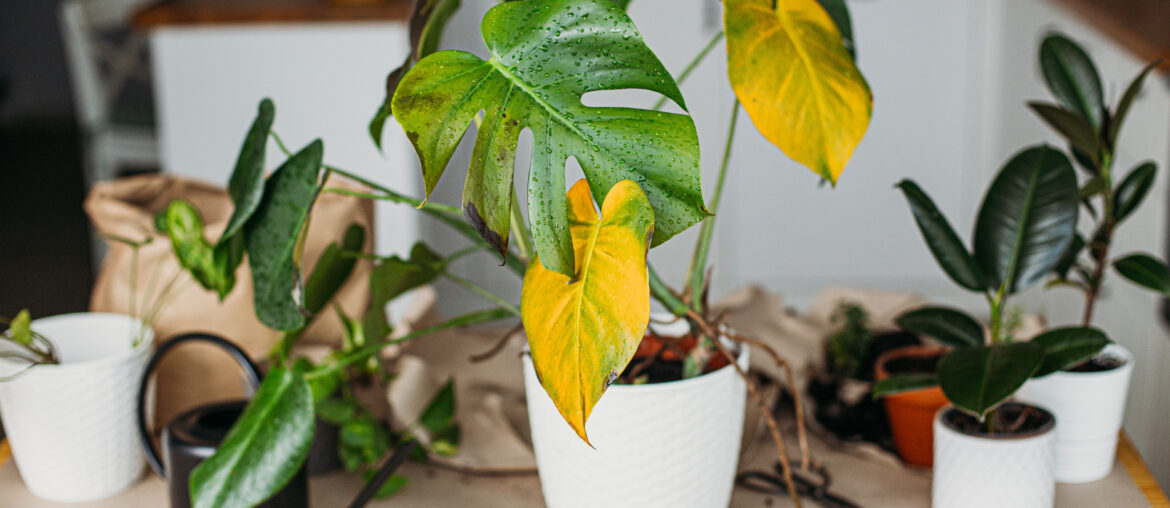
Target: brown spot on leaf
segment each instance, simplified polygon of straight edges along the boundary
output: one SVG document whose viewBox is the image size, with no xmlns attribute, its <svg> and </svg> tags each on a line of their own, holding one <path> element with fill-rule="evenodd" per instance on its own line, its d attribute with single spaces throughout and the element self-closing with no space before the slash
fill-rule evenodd
<svg viewBox="0 0 1170 508">
<path fill-rule="evenodd" d="M 474 203 L 468 202 L 464 204 L 464 212 L 469 222 L 480 234 L 483 239 L 504 257 L 506 263 L 507 249 L 507 238 L 502 236 L 497 232 L 492 230 L 486 223 L 482 216 L 478 211 Z"/>
</svg>

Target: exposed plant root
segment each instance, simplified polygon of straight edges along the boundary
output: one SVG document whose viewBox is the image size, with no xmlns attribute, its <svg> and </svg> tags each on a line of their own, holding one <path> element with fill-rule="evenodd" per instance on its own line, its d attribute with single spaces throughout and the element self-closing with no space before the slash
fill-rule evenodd
<svg viewBox="0 0 1170 508">
<path fill-rule="evenodd" d="M 707 336 L 713 338 L 711 341 L 726 358 L 738 374 L 744 380 L 749 392 L 759 407 L 765 418 L 771 436 L 777 447 L 778 460 L 789 496 L 796 508 L 802 508 L 802 503 L 794 482 L 783 435 L 775 418 L 769 406 L 760 393 L 756 384 L 738 363 L 736 358 L 718 338 L 720 334 L 718 333 L 717 326 L 713 326 L 692 310 L 688 310 L 688 317 L 698 325 Z"/>
<path fill-rule="evenodd" d="M 795 383 L 793 371 L 790 364 L 786 361 L 772 348 L 762 341 L 731 332 L 725 331 L 723 335 L 734 341 L 749 344 L 757 347 L 768 353 L 779 367 L 783 369 L 794 400 L 796 422 L 801 458 L 801 470 L 808 472 L 815 465 L 810 452 L 802 397 Z"/>
<path fill-rule="evenodd" d="M 506 345 L 513 335 L 523 330 L 523 324 L 518 324 L 506 332 L 491 348 L 486 351 L 472 355 L 469 359 L 471 363 L 479 363 L 490 359 L 495 356 L 504 349 Z"/>
</svg>

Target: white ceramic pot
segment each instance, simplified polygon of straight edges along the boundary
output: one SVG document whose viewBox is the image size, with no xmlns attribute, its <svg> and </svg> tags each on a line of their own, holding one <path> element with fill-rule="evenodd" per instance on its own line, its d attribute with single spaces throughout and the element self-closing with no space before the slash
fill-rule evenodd
<svg viewBox="0 0 1170 508">
<path fill-rule="evenodd" d="M 1056 469 L 1055 480 L 1062 483 L 1082 483 L 1095 481 L 1106 477 L 1112 471 L 1119 434 L 1121 429 L 1128 389 L 1133 369 L 1133 356 L 1127 349 L 1117 344 L 1111 344 L 1103 350 L 1102 354 L 1123 360 L 1125 365 L 1111 370 L 1098 372 L 1056 372 L 1040 378 L 1030 380 L 1017 392 L 1017 399 L 1050 410 L 1057 419 L 1055 450 Z"/>
<path fill-rule="evenodd" d="M 732 366 L 694 378 L 667 383 L 610 386 L 592 412 L 585 426 L 595 449 L 585 444 L 564 420 L 538 380 L 529 355 L 524 355 L 523 362 L 529 419 L 545 503 L 551 508 L 598 507 L 658 507 L 723 508 L 729 504 L 737 468 L 743 425 L 746 385 Z M 748 352 L 745 346 L 738 358 L 739 366 L 748 369 Z M 664 327 L 654 327 L 665 335 L 677 334 Z"/>
<path fill-rule="evenodd" d="M 147 329 L 136 348 L 133 343 L 140 330 L 140 321 L 125 315 L 97 313 L 76 313 L 35 320 L 30 327 L 50 340 L 56 347 L 61 364 L 34 366 L 13 380 L 0 383 L 0 413 L 16 465 L 25 484 L 34 495 L 53 501 L 70 502 L 92 501 L 112 496 L 132 485 L 140 478 L 145 464 L 139 445 L 136 423 L 136 396 L 138 384 L 153 343 L 153 332 Z M 25 368 L 27 364 L 0 359 L 0 376 L 6 376 Z"/>
<path fill-rule="evenodd" d="M 1055 439 L 1054 424 L 1027 435 L 1004 437 L 974 436 L 960 432 L 945 421 L 944 414 L 954 409 L 947 405 L 937 413 L 934 422 L 934 460 L 932 486 L 932 508 L 1053 508 L 1055 484 L 1053 474 L 1053 446 Z"/>
</svg>

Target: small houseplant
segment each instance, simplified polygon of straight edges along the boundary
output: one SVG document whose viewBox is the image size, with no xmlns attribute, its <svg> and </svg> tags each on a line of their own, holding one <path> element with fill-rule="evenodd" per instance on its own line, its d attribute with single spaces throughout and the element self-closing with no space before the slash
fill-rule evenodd
<svg viewBox="0 0 1170 508">
<path fill-rule="evenodd" d="M 1114 258 L 1112 244 L 1116 229 L 1137 210 L 1154 182 L 1156 166 L 1153 161 L 1142 162 L 1123 176 L 1114 168 L 1122 126 L 1149 73 L 1161 63 L 1153 62 L 1133 78 L 1112 110 L 1105 105 L 1099 73 L 1089 55 L 1072 40 L 1060 34 L 1050 34 L 1043 40 L 1039 52 L 1039 61 L 1045 83 L 1058 103 L 1031 102 L 1030 108 L 1069 143 L 1069 150 L 1084 171 L 1079 195 L 1084 209 L 1093 221 L 1084 237 L 1079 232 L 1051 273 L 1049 287 L 1071 288 L 1084 294 L 1082 325 L 1090 326 L 1110 264 L 1125 278 L 1140 286 L 1166 295 L 1170 289 L 1170 272 L 1165 263 L 1143 252 Z M 1089 360 L 1026 383 L 1019 393 L 1020 398 L 1051 410 L 1060 422 L 1056 432 L 1056 480 L 1063 483 L 1085 483 L 1106 477 L 1112 470 L 1134 360 L 1132 353 L 1116 342 Z"/>
<path fill-rule="evenodd" d="M 450 327 L 520 316 L 528 335 L 536 394 L 547 394 L 561 429 L 571 430 L 576 447 L 591 437 L 585 424 L 602 394 L 631 362 L 650 322 L 650 296 L 662 303 L 694 343 L 683 364 L 695 377 L 677 385 L 722 375 L 731 391 L 722 400 L 744 400 L 746 386 L 761 405 L 765 403 L 744 373 L 746 347 L 734 347 L 743 340 L 722 327 L 706 306 L 707 260 L 717 208 L 729 165 L 730 145 L 740 107 L 733 107 L 726 152 L 709 208 L 699 186 L 697 132 L 689 115 L 630 108 L 590 108 L 579 103 L 586 91 L 631 88 L 652 89 L 686 110 L 676 82 L 645 44 L 618 0 L 531 0 L 503 3 L 487 11 L 481 27 L 492 57 L 486 61 L 462 51 L 433 52 L 444 24 L 459 3 L 452 0 L 419 0 L 412 14 L 412 54 L 388 79 L 387 100 L 370 126 L 376 142 L 389 115 L 401 123 L 420 157 L 426 194 L 433 190 L 470 122 L 479 126 L 461 208 L 404 195 L 322 162 L 320 142 L 308 144 L 266 180 L 262 164 L 235 171 L 230 184 L 241 226 L 215 245 L 232 245 L 239 233 L 254 273 L 257 315 L 272 328 L 294 331 L 305 319 L 297 240 L 317 194 L 331 192 L 412 205 L 473 240 L 468 249 L 440 258 L 402 260 L 406 281 L 444 276 L 492 301 L 493 307 L 394 339 L 366 329 L 366 345 L 307 371 L 279 363 L 221 448 L 192 477 L 192 496 L 198 506 L 234 506 L 258 503 L 276 491 L 299 467 L 312 432 L 310 383 L 364 361 L 384 347 Z M 763 135 L 828 182 L 835 182 L 869 124 L 872 97 L 854 62 L 848 17 L 841 0 L 728 0 L 724 2 L 730 81 L 738 99 Z M 459 256 L 486 249 L 497 251 L 508 269 L 525 278 L 520 306 L 444 269 Z M 698 222 L 704 222 L 684 291 L 670 289 L 646 262 L 646 251 Z M 728 500 L 741 425 L 720 452 L 731 469 L 714 476 L 699 466 L 687 468 L 698 486 L 710 490 L 714 505 Z M 522 216 L 512 177 L 517 138 L 524 128 L 532 130 L 536 148 L 527 191 L 528 219 Z M 777 424 L 765 410 L 794 503 L 801 504 L 789 476 L 789 459 Z M 566 194 L 563 166 L 569 155 L 579 160 L 587 176 Z M 328 186 L 333 174 L 370 186 L 370 193 Z M 261 126 L 245 145 L 244 153 L 261 153 L 269 133 Z M 702 376 L 712 357 L 721 357 L 731 366 Z M 725 36 L 721 32 L 700 51 L 696 64 Z M 304 424 L 267 427 L 257 424 L 274 418 Z M 677 347 L 680 338 L 660 335 L 667 348 Z M 227 274 L 232 264 L 211 263 L 212 269 Z M 743 415 L 732 403 L 724 420 Z M 575 475 L 566 481 L 580 483 L 590 478 Z M 374 293 L 392 281 L 375 281 Z"/>
<path fill-rule="evenodd" d="M 1064 154 L 1044 144 L 1021 150 L 1004 165 L 987 191 L 977 217 L 972 252 L 967 249 L 928 195 L 909 179 L 899 183 L 930 250 L 946 274 L 961 287 L 984 295 L 990 307 L 990 321 L 987 331 L 976 319 L 957 309 L 931 306 L 910 311 L 898 317 L 899 326 L 934 339 L 951 348 L 938 363 L 936 374 L 891 376 L 874 388 L 877 395 L 938 384 L 952 405 L 938 412 L 934 421 L 934 448 L 933 505 L 937 507 L 974 506 L 1052 506 L 1054 490 L 1052 450 L 1054 417 L 1044 409 L 1007 401 L 1031 377 L 1045 375 L 1089 359 L 1109 342 L 1103 333 L 1087 326 L 1052 329 L 1026 341 L 1013 340 L 1004 324 L 1009 297 L 1042 281 L 1058 262 L 1075 237 L 1079 201 L 1075 170 Z"/>
<path fill-rule="evenodd" d="M 73 313 L 32 320 L 26 309 L 9 322 L 9 329 L 0 336 L 0 412 L 15 461 L 25 484 L 37 497 L 62 502 L 92 501 L 112 496 L 138 482 L 145 464 L 135 440 L 136 420 L 135 390 L 153 343 L 153 330 L 134 316 L 103 313 Z"/>
</svg>

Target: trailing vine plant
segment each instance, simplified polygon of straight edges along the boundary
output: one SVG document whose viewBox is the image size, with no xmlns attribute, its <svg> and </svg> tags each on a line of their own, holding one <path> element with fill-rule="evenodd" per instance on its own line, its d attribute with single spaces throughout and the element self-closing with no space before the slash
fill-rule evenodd
<svg viewBox="0 0 1170 508">
<path fill-rule="evenodd" d="M 843 0 L 724 0 L 724 28 L 675 79 L 646 44 L 625 10 L 627 0 L 524 0 L 499 3 L 481 21 L 488 59 L 461 51 L 436 51 L 445 23 L 459 6 L 458 0 L 416 0 L 410 24 L 412 50 L 403 65 L 388 75 L 386 99 L 369 126 L 376 144 L 391 115 L 403 127 L 421 162 L 425 197 L 417 199 L 325 163 L 319 139 L 294 152 L 272 133 L 272 104 L 262 103 L 228 186 L 236 207 L 226 232 L 212 248 L 210 268 L 226 280 L 245 253 L 253 274 L 256 312 L 263 324 L 288 333 L 274 357 L 279 360 L 218 452 L 192 474 L 191 487 L 195 506 L 247 506 L 271 497 L 293 476 L 304 459 L 314 429 L 312 383 L 366 362 L 385 347 L 449 328 L 509 318 L 522 320 L 540 381 L 567 422 L 585 441 L 588 412 L 631 359 L 648 326 L 651 298 L 690 324 L 706 350 L 729 359 L 766 415 L 792 499 L 799 506 L 783 438 L 766 402 L 720 338 L 759 343 L 728 332 L 707 306 L 708 252 L 727 174 L 740 104 L 764 137 L 826 181 L 834 185 L 869 124 L 873 97 L 855 63 L 851 27 Z M 445 257 L 418 246 L 409 258 L 378 258 L 361 344 L 316 366 L 290 363 L 284 353 L 315 313 L 309 304 L 315 274 L 303 278 L 300 253 L 312 205 L 322 192 L 412 205 L 469 239 L 469 247 Z M 736 98 L 714 194 L 705 202 L 700 183 L 698 134 L 678 85 L 726 37 L 729 82 Z M 493 306 L 397 337 L 389 336 L 382 311 L 389 298 L 442 276 L 485 298 Z M 497 252 L 507 269 L 524 279 L 519 305 L 449 271 L 450 262 L 484 248 Z M 670 288 L 646 261 L 647 251 L 700 222 L 700 234 L 683 290 Z M 471 123 L 478 128 L 460 207 L 428 200 Z M 583 106 L 580 98 L 589 91 L 643 88 L 663 96 L 653 109 Z M 526 128 L 533 134 L 533 156 L 526 186 L 527 220 L 520 206 L 513 175 L 518 136 Z M 264 178 L 263 156 L 270 137 L 290 156 L 271 176 Z M 580 163 L 586 178 L 569 186 L 563 175 L 570 155 Z M 364 185 L 364 192 L 329 184 L 337 176 Z M 801 432 L 802 466 L 812 462 Z M 669 99 L 682 113 L 663 112 L 659 108 Z M 570 347 L 581 355 L 559 354 Z M 796 420 L 804 428 L 800 404 Z"/>
</svg>

